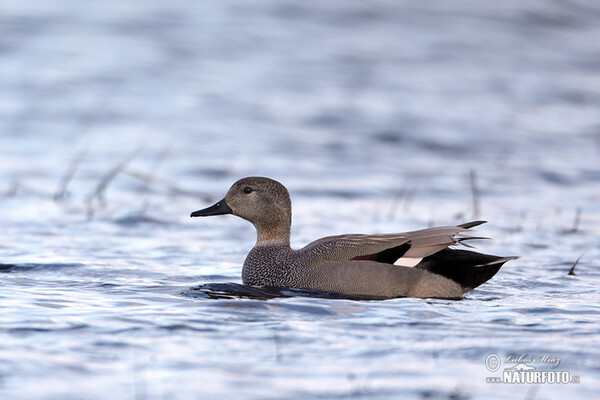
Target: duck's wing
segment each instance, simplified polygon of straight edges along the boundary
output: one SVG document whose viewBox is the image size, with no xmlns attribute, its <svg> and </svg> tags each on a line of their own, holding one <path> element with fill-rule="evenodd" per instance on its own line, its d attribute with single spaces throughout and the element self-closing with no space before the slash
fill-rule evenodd
<svg viewBox="0 0 600 400">
<path fill-rule="evenodd" d="M 350 234 L 325 237 L 317 240 L 298 250 L 304 259 L 309 260 L 309 264 L 327 261 L 368 260 L 392 264 L 402 264 L 397 261 L 405 258 L 419 260 L 424 257 L 434 254 L 452 245 L 460 243 L 465 240 L 477 238 L 464 233 L 470 228 L 481 224 L 486 221 L 473 221 L 462 225 L 439 227 L 403 233 L 366 235 L 362 234 Z"/>
</svg>

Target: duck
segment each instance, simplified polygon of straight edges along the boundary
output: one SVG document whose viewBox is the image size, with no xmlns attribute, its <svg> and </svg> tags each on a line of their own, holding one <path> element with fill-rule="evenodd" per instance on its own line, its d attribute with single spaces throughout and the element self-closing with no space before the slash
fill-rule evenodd
<svg viewBox="0 0 600 400">
<path fill-rule="evenodd" d="M 469 222 L 454 226 L 442 226 L 400 233 L 370 234 L 344 234 L 320 238 L 299 249 L 292 249 L 290 245 L 292 218 L 292 205 L 289 193 L 285 186 L 278 181 L 265 177 L 252 176 L 237 180 L 230 188 L 223 199 L 209 207 L 192 212 L 190 217 L 202 217 L 232 214 L 248 221 L 254 225 L 257 235 L 256 243 L 247 256 L 242 267 L 242 280 L 244 285 L 285 289 L 298 289 L 339 294 L 353 298 L 384 299 L 404 297 L 454 299 L 461 299 L 463 295 L 491 279 L 507 261 L 514 260 L 516 256 L 502 257 L 456 248 L 461 245 L 472 248 L 465 241 L 482 238 L 470 234 L 471 229 L 486 222 L 481 220 Z"/>
</svg>

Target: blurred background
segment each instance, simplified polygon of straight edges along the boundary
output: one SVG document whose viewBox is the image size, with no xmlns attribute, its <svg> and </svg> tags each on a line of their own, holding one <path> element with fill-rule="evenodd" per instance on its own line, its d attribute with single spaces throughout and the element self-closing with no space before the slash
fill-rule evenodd
<svg viewBox="0 0 600 400">
<path fill-rule="evenodd" d="M 291 1 L 223 2 L 100 2 L 52 1 L 36 7 L 9 1 L 3 3 L 0 46 L 2 60 L 0 101 L 3 192 L 54 194 L 71 161 L 81 161 L 66 189 L 74 198 L 84 197 L 113 166 L 122 162 L 142 173 L 157 174 L 187 190 L 222 191 L 235 178 L 255 174 L 271 176 L 298 190 L 330 188 L 341 192 L 389 194 L 418 183 L 421 193 L 436 189 L 436 208 L 441 204 L 438 195 L 456 198 L 457 187 L 469 202 L 470 170 L 475 171 L 482 191 L 493 197 L 508 192 L 539 207 L 576 207 L 598 199 L 591 189 L 600 181 L 598 160 L 600 144 L 598 106 L 600 88 L 597 16 L 600 11 L 588 2 L 509 2 L 483 6 L 476 1 L 424 1 L 336 2 L 299 4 Z M 577 201 L 572 192 L 583 187 Z"/>
<path fill-rule="evenodd" d="M 0 228 L 0 260 L 5 270 L 0 353 L 0 389 L 10 398 L 106 398 L 109 388 L 114 398 L 177 398 L 198 392 L 194 376 L 211 376 L 207 394 L 221 393 L 233 384 L 253 391 L 251 377 L 244 387 L 230 371 L 259 361 L 237 350 L 248 327 L 239 310 L 225 301 L 222 309 L 181 298 L 180 291 L 207 280 L 240 282 L 240 267 L 255 238 L 251 225 L 232 218 L 190 221 L 189 213 L 220 198 L 240 176 L 263 175 L 282 181 L 291 192 L 295 216 L 292 243 L 297 247 L 325 234 L 401 231 L 478 219 L 491 221 L 482 233 L 496 239 L 481 246 L 488 252 L 524 257 L 497 277 L 494 295 L 475 294 L 474 301 L 526 297 L 549 304 L 518 312 L 508 303 L 505 312 L 514 329 L 494 343 L 486 342 L 474 353 L 466 343 L 445 359 L 485 373 L 482 361 L 489 350 L 552 349 L 598 382 L 598 356 L 583 350 L 585 343 L 552 347 L 576 330 L 587 340 L 598 340 L 598 324 L 585 325 L 597 316 L 600 207 L 600 6 L 588 1 L 326 1 L 101 1 L 54 0 L 35 4 L 6 0 L 0 5 Z M 284 368 L 257 372 L 255 377 L 274 376 L 284 396 L 384 398 L 403 387 L 415 398 L 478 397 L 492 387 L 465 381 L 463 369 L 432 380 L 432 348 L 425 344 L 408 366 L 405 341 L 382 353 L 327 353 L 323 338 L 336 338 L 351 327 L 335 325 L 347 316 L 340 301 L 334 305 L 303 299 L 313 308 L 283 307 L 273 323 L 257 305 L 255 319 L 271 321 L 256 329 L 268 338 L 266 353 L 272 353 L 271 329 L 290 319 L 320 325 L 322 306 L 331 320 L 312 338 L 288 336 L 289 346 L 314 343 L 315 355 L 294 368 L 314 367 L 314 375 Z M 432 331 L 404 331 L 402 340 L 430 343 L 439 358 L 445 331 L 462 332 L 455 324 L 457 305 L 436 316 L 423 309 L 428 303 L 370 304 L 372 316 L 361 321 L 367 331 L 409 305 L 442 323 Z M 566 287 L 575 298 L 563 331 L 555 332 L 547 325 L 557 311 L 551 306 Z M 190 345 L 203 355 L 219 347 L 221 356 L 234 355 L 219 374 L 212 371 L 216 359 L 187 365 Z M 349 337 L 345 347 L 371 348 L 382 342 L 394 346 L 395 324 L 375 338 Z M 377 375 L 384 354 L 393 354 L 406 372 Z M 181 355 L 150 378 L 146 368 L 166 353 Z M 522 313 L 540 323 L 540 332 L 520 337 Z M 338 374 L 314 366 L 322 354 L 346 369 Z M 585 279 L 564 282 L 564 275 L 579 257 Z M 591 393 L 583 386 L 540 391 L 540 398 L 565 395 L 564 390 L 579 390 L 579 397 Z M 222 332 L 212 325 L 215 318 L 223 323 L 233 347 L 223 351 Z M 185 326 L 178 348 L 165 326 Z M 495 331 L 494 316 L 481 329 L 478 339 Z M 202 339 L 188 334 L 208 327 L 218 330 Z M 132 329 L 142 333 L 124 335 L 117 344 L 105 338 Z M 51 343 L 63 355 L 48 354 L 44 343 Z M 137 317 L 125 322 L 120 318 L 124 308 Z M 561 280 L 532 290 L 544 278 Z M 189 319 L 190 307 L 207 318 Z M 267 384 L 259 398 L 274 398 Z M 76 346 L 80 333 L 91 339 Z M 82 368 L 99 361 L 103 368 Z M 167 311 L 174 302 L 181 312 Z M 31 362 L 43 353 L 44 363 Z M 152 383 L 163 382 L 158 393 Z"/>
</svg>

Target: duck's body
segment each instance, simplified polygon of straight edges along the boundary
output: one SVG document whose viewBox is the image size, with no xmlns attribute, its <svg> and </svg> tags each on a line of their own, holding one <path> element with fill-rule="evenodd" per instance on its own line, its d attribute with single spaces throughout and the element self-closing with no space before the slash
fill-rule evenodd
<svg viewBox="0 0 600 400">
<path fill-rule="evenodd" d="M 359 297 L 377 298 L 418 297 L 457 298 L 491 278 L 505 262 L 516 257 L 497 257 L 468 251 L 452 250 L 447 247 L 473 237 L 464 234 L 468 229 L 484 222 L 477 221 L 456 226 L 440 227 L 411 232 L 392 234 L 364 235 L 352 234 L 326 237 L 315 241 L 297 251 L 290 247 L 291 205 L 288 192 L 282 184 L 268 178 L 252 177 L 241 179 L 234 184 L 222 201 L 209 208 L 194 212 L 191 216 L 203 216 L 227 214 L 237 215 L 253 223 L 257 230 L 257 242 L 246 258 L 242 272 L 243 283 L 252 286 L 268 286 L 332 292 Z M 419 261 L 414 268 L 403 266 L 405 260 Z"/>
<path fill-rule="evenodd" d="M 304 250 L 293 250 L 289 246 L 277 245 L 257 245 L 248 254 L 242 270 L 242 279 L 245 285 L 254 286 L 269 286 L 287 288 L 294 288 L 337 293 L 358 297 L 383 298 L 406 297 L 429 297 L 460 298 L 464 292 L 459 284 L 442 276 L 424 270 L 364 260 L 333 261 L 324 259 L 312 262 L 307 261 Z"/>
</svg>

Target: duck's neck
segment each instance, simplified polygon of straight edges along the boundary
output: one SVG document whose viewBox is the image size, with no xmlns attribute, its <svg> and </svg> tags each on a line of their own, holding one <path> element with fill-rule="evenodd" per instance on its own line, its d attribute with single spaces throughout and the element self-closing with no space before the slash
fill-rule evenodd
<svg viewBox="0 0 600 400">
<path fill-rule="evenodd" d="M 257 232 L 257 246 L 264 245 L 277 245 L 290 246 L 290 239 L 291 221 L 282 221 L 278 223 L 266 225 L 255 225 Z"/>
</svg>

